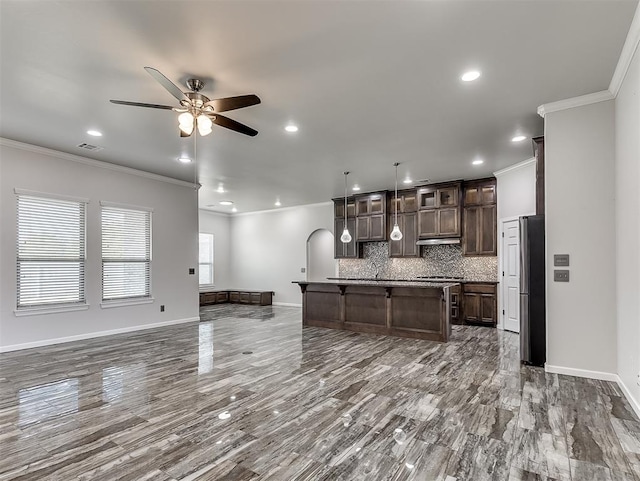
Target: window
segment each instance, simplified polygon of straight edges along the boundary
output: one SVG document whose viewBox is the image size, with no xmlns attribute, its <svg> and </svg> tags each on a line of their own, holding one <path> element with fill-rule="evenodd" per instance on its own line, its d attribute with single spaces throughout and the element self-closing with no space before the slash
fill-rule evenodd
<svg viewBox="0 0 640 481">
<path fill-rule="evenodd" d="M 85 305 L 85 221 L 86 201 L 70 200 L 35 196 L 22 191 L 16 191 L 17 195 L 17 311 L 30 308 L 61 307 L 67 305 Z"/>
<path fill-rule="evenodd" d="M 131 300 L 150 299 L 151 241 L 151 212 L 147 210 L 142 210 L 120 207 L 102 202 L 102 301 Z"/>
<path fill-rule="evenodd" d="M 213 234 L 199 233 L 199 285 L 214 285 L 214 238 Z"/>
</svg>

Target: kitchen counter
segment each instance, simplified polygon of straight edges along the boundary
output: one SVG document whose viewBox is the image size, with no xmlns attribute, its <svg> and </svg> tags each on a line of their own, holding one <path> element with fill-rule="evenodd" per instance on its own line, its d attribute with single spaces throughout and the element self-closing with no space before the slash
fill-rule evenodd
<svg viewBox="0 0 640 481">
<path fill-rule="evenodd" d="M 383 280 L 352 280 L 342 279 L 322 281 L 292 281 L 300 286 L 303 299 L 303 325 L 377 334 L 433 340 L 443 342 L 448 341 L 451 331 L 451 296 L 450 289 L 458 283 L 447 283 L 419 281 Z"/>
<path fill-rule="evenodd" d="M 345 278 L 329 277 L 326 280 L 331 282 L 336 281 L 342 282 L 347 281 L 359 281 L 377 283 L 395 282 L 404 284 L 407 283 L 429 283 L 437 285 L 461 283 L 478 284 L 498 284 L 498 280 L 487 280 L 467 279 L 445 280 L 436 280 L 438 281 L 414 278 L 400 279 L 395 279 L 381 278 L 377 279 L 371 278 L 361 278 L 349 277 Z"/>
</svg>

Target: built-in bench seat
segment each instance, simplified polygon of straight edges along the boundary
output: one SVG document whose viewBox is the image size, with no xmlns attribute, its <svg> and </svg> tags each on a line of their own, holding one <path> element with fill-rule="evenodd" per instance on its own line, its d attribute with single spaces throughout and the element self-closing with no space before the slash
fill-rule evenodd
<svg viewBox="0 0 640 481">
<path fill-rule="evenodd" d="M 200 292 L 199 302 L 200 306 L 224 303 L 233 303 L 259 305 L 263 306 L 272 305 L 273 291 L 259 291 L 237 290 L 219 290 L 217 291 L 212 291 Z"/>
</svg>

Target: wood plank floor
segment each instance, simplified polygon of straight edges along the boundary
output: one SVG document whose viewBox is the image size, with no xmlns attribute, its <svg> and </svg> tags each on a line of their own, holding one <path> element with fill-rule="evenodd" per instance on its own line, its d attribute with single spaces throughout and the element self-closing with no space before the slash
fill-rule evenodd
<svg viewBox="0 0 640 481">
<path fill-rule="evenodd" d="M 282 480 L 474 480 L 640 480 L 640 422 L 614 383 L 547 374 L 543 370 L 519 366 L 517 335 L 481 327 L 455 327 L 452 341 L 447 344 L 302 327 L 299 308 L 221 305 L 201 309 L 201 322 L 4 354 L 0 354 L 0 480 Z"/>
</svg>

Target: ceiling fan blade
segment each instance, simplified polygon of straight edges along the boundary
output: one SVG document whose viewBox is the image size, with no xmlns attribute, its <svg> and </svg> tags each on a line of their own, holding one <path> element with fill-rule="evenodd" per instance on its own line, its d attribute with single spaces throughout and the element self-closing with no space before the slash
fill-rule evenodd
<svg viewBox="0 0 640 481">
<path fill-rule="evenodd" d="M 211 114 L 209 116 L 214 124 L 221 126 L 252 137 L 257 135 L 259 132 L 243 124 L 224 116 L 217 114 Z"/>
<path fill-rule="evenodd" d="M 186 100 L 188 101 L 189 99 L 180 88 L 173 83 L 165 76 L 160 72 L 158 70 L 151 67 L 144 67 L 147 72 L 159 83 L 170 93 L 179 101 Z"/>
<path fill-rule="evenodd" d="M 204 105 L 207 106 L 212 106 L 215 112 L 223 112 L 247 107 L 261 103 L 260 98 L 253 94 L 245 95 L 211 100 Z"/>
<path fill-rule="evenodd" d="M 110 100 L 110 102 L 116 104 L 143 107 L 161 109 L 169 110 L 173 110 L 173 107 L 169 106 L 154 104 L 141 103 L 137 102 L 132 102 L 116 100 Z"/>
</svg>

